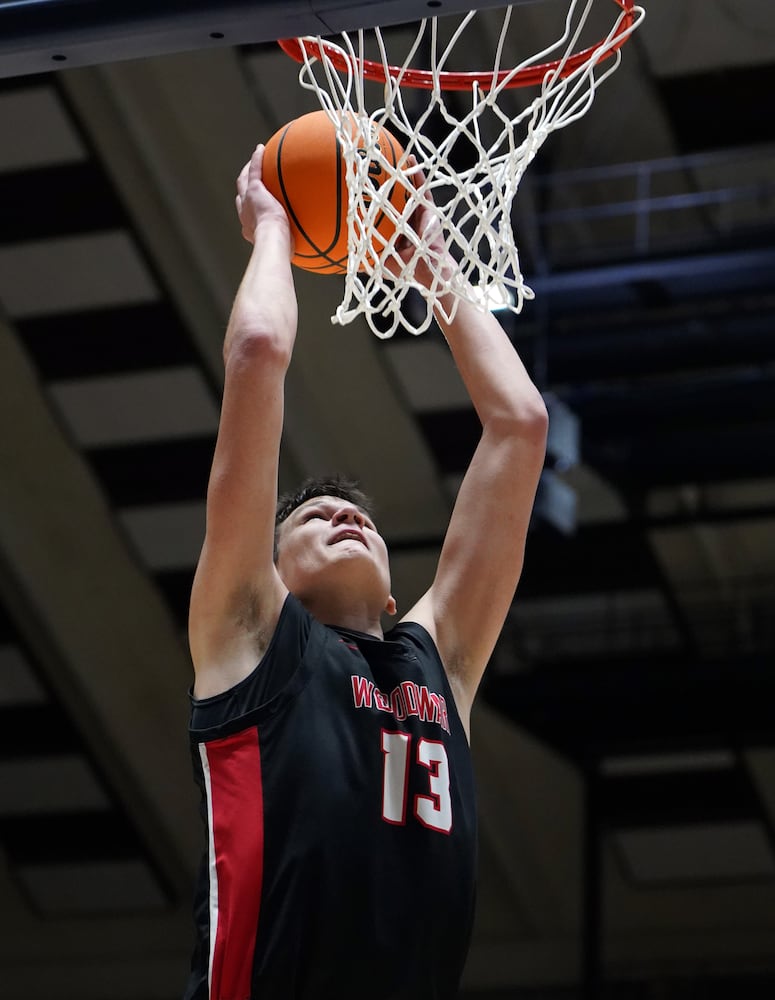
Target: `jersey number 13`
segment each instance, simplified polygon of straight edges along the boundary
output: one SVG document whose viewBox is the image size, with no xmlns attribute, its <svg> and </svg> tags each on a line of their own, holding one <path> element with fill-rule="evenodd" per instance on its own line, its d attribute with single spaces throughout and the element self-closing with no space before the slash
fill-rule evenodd
<svg viewBox="0 0 775 1000">
<path fill-rule="evenodd" d="M 448 834 L 452 827 L 452 814 L 448 759 L 444 743 L 424 738 L 417 740 L 416 751 L 412 754 L 412 735 L 402 732 L 391 732 L 382 730 L 383 772 L 382 817 L 389 824 L 404 825 L 406 820 L 410 767 L 413 762 L 427 770 L 429 795 L 420 794 L 414 795 L 413 816 L 425 827 Z"/>
</svg>

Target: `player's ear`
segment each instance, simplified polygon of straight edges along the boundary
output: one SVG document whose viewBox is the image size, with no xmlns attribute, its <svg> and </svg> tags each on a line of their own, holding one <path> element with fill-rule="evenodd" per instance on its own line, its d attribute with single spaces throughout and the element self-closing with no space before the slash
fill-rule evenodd
<svg viewBox="0 0 775 1000">
<path fill-rule="evenodd" d="M 396 614 L 397 610 L 397 605 L 395 600 L 391 594 L 385 607 L 385 611 L 388 615 L 392 616 Z"/>
</svg>

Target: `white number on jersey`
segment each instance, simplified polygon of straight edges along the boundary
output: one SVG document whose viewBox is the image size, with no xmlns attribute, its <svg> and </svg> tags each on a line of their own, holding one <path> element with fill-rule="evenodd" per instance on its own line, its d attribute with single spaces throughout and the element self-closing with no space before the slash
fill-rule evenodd
<svg viewBox="0 0 775 1000">
<path fill-rule="evenodd" d="M 418 821 L 428 828 L 449 834 L 452 827 L 452 815 L 448 758 L 444 744 L 440 742 L 421 738 L 416 747 L 416 763 L 428 770 L 429 795 L 415 795 L 413 806 L 413 814 Z M 382 730 L 383 772 L 382 816 L 386 822 L 402 826 L 406 821 L 411 742 L 411 735 L 403 732 L 390 732 Z"/>
</svg>

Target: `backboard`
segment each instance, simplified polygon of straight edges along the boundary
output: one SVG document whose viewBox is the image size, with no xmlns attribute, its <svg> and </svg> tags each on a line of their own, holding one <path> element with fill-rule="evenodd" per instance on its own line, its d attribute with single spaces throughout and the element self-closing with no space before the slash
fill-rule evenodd
<svg viewBox="0 0 775 1000">
<path fill-rule="evenodd" d="M 0 0 L 0 77 L 12 77 L 133 58 L 215 47 L 260 43 L 300 35 L 322 35 L 368 27 L 408 22 L 428 14 L 438 15 L 500 5 L 492 0 L 380 0 L 371 3 L 360 0 L 224 0 L 89 0 Z M 539 0 L 516 0 L 520 3 L 535 3 Z"/>
</svg>

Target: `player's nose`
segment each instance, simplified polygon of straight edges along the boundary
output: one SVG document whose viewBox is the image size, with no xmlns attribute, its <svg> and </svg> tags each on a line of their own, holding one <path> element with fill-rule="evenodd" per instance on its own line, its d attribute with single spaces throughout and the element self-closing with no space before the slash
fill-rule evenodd
<svg viewBox="0 0 775 1000">
<path fill-rule="evenodd" d="M 334 524 L 346 524 L 350 523 L 363 527 L 365 520 L 364 516 L 358 508 L 352 505 L 347 505 L 337 510 L 332 519 Z"/>
</svg>

